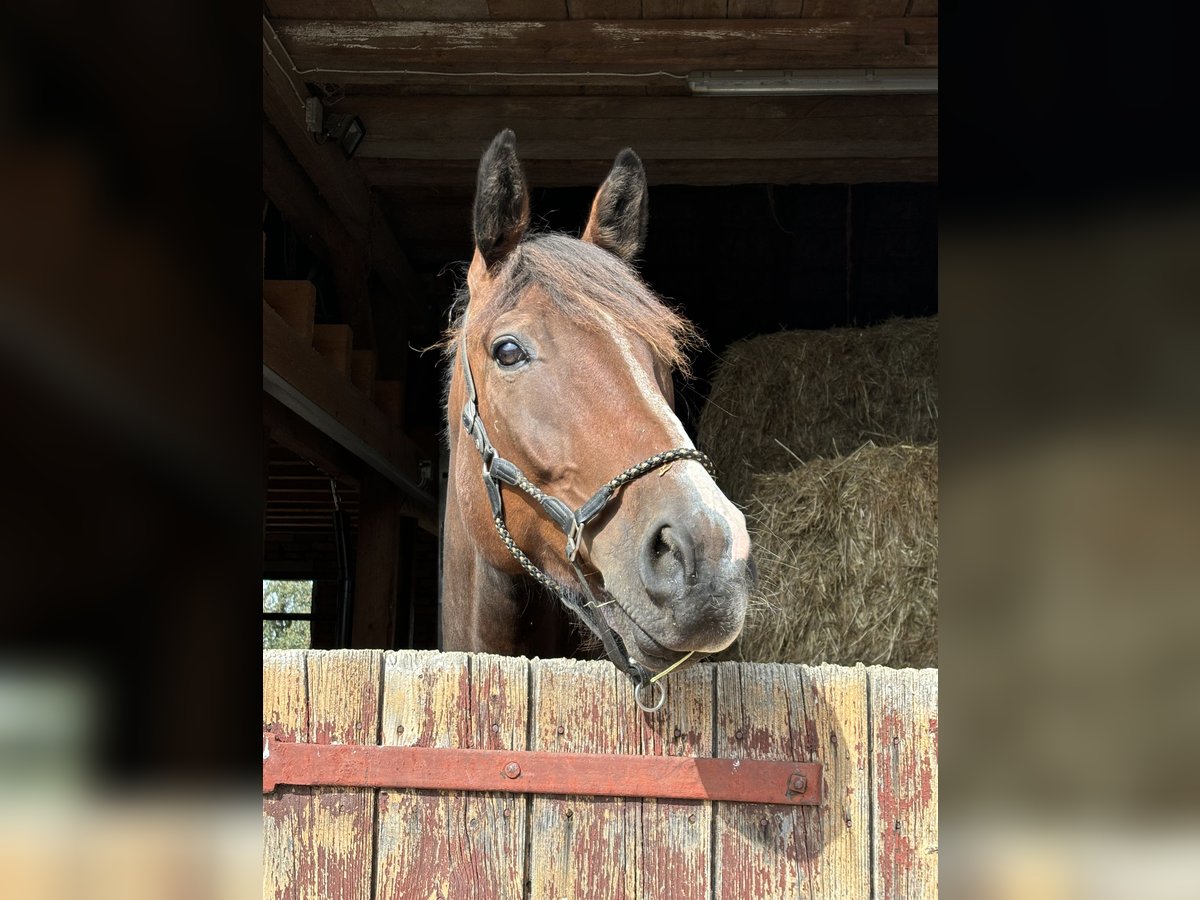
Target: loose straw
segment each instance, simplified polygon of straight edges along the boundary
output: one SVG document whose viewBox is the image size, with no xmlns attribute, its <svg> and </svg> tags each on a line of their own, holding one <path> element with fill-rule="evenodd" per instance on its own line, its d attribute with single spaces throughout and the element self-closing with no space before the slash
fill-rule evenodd
<svg viewBox="0 0 1200 900">
<path fill-rule="evenodd" d="M 666 669 L 651 678 L 649 683 L 653 684 L 677 668 L 693 655 L 695 651 L 690 651 Z"/>
</svg>

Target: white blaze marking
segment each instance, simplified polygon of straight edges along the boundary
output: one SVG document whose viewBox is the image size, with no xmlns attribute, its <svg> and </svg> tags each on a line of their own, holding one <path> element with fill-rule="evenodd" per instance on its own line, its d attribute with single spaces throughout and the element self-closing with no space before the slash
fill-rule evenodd
<svg viewBox="0 0 1200 900">
<path fill-rule="evenodd" d="M 748 558 L 750 550 L 749 539 L 742 513 L 726 498 L 706 469 L 698 463 L 680 469 L 678 475 L 690 483 L 701 502 L 709 511 L 726 523 L 726 530 L 731 540 L 731 553 L 735 560 Z M 609 318 L 613 338 L 623 357 L 646 406 L 667 428 L 676 442 L 676 446 L 694 449 L 694 445 L 654 379 L 639 363 L 627 338 Z"/>
</svg>

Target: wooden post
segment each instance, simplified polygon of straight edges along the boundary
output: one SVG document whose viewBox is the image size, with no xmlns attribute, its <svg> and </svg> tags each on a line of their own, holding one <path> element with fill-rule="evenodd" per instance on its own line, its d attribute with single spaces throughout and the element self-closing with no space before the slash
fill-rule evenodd
<svg viewBox="0 0 1200 900">
<path fill-rule="evenodd" d="M 414 545 L 416 539 L 417 525 L 416 519 L 410 516 L 401 516 L 399 523 L 399 573 L 396 597 L 396 605 L 393 646 L 399 645 L 398 649 L 413 649 L 414 608 L 415 598 L 414 584 L 415 580 Z"/>
<path fill-rule="evenodd" d="M 400 510 L 402 504 L 397 487 L 376 473 L 371 472 L 363 479 L 358 527 L 352 643 L 354 647 L 392 649 L 394 642 L 397 614 L 397 598 L 400 586 L 399 566 L 401 521 Z"/>
</svg>

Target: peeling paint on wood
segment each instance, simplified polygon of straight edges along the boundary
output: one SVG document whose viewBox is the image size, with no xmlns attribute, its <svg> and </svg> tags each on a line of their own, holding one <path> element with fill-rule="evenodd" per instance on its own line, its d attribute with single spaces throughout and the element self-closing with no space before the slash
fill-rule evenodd
<svg viewBox="0 0 1200 900">
<path fill-rule="evenodd" d="M 309 805 L 312 789 L 282 786 L 271 796 L 264 797 L 264 898 L 287 898 L 301 896 L 302 876 L 299 870 L 303 864 L 312 834 Z M 263 663 L 263 727 L 284 739 L 307 741 L 309 737 L 305 651 L 265 651 Z"/>
<path fill-rule="evenodd" d="M 671 676 L 667 705 L 655 716 L 636 710 L 630 683 L 607 662 L 536 660 L 423 651 L 275 651 L 264 653 L 263 726 L 288 741 L 683 756 L 779 759 L 824 763 L 823 803 L 817 807 L 451 792 L 279 787 L 264 798 L 264 897 L 522 897 L 804 898 L 934 897 L 937 891 L 937 671 L 725 663 L 699 665 Z"/>
<path fill-rule="evenodd" d="M 643 847 L 637 861 L 639 897 L 660 897 L 675 900 L 705 900 L 711 896 L 710 845 L 713 803 L 702 801 L 673 801 L 648 799 L 642 801 Z M 659 714 L 640 716 L 640 753 L 644 755 L 695 757 L 712 757 L 713 722 L 712 717 L 713 673 L 711 667 L 703 666 L 682 671 L 670 677 L 668 699 Z"/>
<path fill-rule="evenodd" d="M 867 670 L 870 683 L 870 732 L 873 745 L 871 774 L 874 802 L 875 859 L 873 865 L 876 897 L 885 898 L 932 898 L 937 896 L 938 845 L 937 670 L 895 670 L 874 666 Z"/>
<path fill-rule="evenodd" d="M 592 897 L 637 898 L 636 861 L 643 844 L 639 801 L 613 798 L 534 797 L 531 804 L 529 881 L 531 898 Z M 533 702 L 530 750 L 626 754 L 639 752 L 640 742 L 631 682 L 607 661 L 531 660 Z"/>
<path fill-rule="evenodd" d="M 320 897 L 370 898 L 374 837 L 372 825 L 374 791 L 364 788 L 328 790 L 282 787 L 264 801 L 264 896 L 277 898 Z M 379 651 L 275 651 L 264 654 L 264 727 L 274 726 L 279 736 L 325 743 L 373 743 L 378 739 Z"/>
<path fill-rule="evenodd" d="M 497 794 L 470 794 L 448 791 L 384 791 L 379 791 L 377 889 L 379 897 L 520 896 L 523 877 L 525 799 Z M 385 654 L 382 741 L 384 745 L 471 748 L 485 740 L 498 750 L 516 739 L 518 749 L 524 749 L 525 660 L 424 651 Z M 481 731 L 479 711 L 489 721 Z"/>
</svg>

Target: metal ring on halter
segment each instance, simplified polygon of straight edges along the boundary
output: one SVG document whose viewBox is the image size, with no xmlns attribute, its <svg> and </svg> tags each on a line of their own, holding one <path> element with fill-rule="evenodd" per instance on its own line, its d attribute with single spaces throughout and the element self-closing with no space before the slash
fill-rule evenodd
<svg viewBox="0 0 1200 900">
<path fill-rule="evenodd" d="M 666 696 L 666 688 L 664 684 L 656 682 L 647 681 L 647 682 L 637 684 L 634 691 L 635 701 L 638 707 L 646 712 L 656 712 L 661 709 L 665 702 Z M 658 689 L 659 693 L 657 701 L 654 705 L 650 706 L 643 702 L 642 697 L 642 690 L 648 686 Z"/>
</svg>

